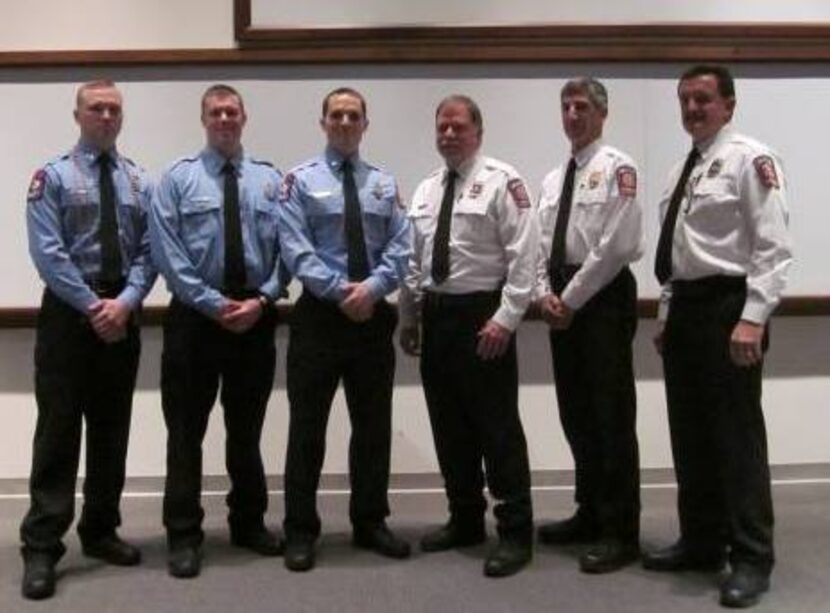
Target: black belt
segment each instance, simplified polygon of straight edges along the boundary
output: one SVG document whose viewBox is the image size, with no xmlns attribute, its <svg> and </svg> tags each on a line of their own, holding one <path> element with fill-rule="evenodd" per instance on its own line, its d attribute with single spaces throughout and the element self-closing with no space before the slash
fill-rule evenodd
<svg viewBox="0 0 830 613">
<path fill-rule="evenodd" d="M 424 294 L 424 304 L 425 308 L 437 309 L 446 308 L 463 308 L 475 306 L 482 306 L 489 305 L 500 299 L 501 294 L 501 290 L 472 292 L 459 294 L 440 293 L 426 290 Z"/>
<path fill-rule="evenodd" d="M 253 298 L 257 298 L 260 296 L 260 292 L 256 289 L 230 290 L 225 290 L 221 290 L 222 295 L 233 300 L 245 300 Z"/>
<path fill-rule="evenodd" d="M 123 291 L 126 286 L 126 279 L 124 278 L 116 280 L 85 279 L 84 282 L 97 296 L 104 298 L 115 298 Z"/>
<path fill-rule="evenodd" d="M 671 282 L 672 296 L 680 298 L 694 298 L 711 297 L 723 294 L 744 291 L 746 287 L 746 278 L 742 276 L 715 275 L 693 280 L 674 280 Z"/>
</svg>

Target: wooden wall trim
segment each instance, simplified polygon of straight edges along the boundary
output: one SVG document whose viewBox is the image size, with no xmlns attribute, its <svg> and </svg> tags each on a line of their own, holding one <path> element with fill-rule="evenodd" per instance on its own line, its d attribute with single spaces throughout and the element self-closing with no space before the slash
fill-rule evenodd
<svg viewBox="0 0 830 613">
<path fill-rule="evenodd" d="M 830 316 L 830 296 L 795 296 L 784 298 L 775 313 L 775 317 L 803 317 Z M 26 329 L 35 327 L 38 312 L 38 308 L 13 307 L 15 308 L 0 308 L 0 329 Z M 161 325 L 166 311 L 166 307 L 160 306 L 151 306 L 145 308 L 143 312 L 143 325 L 153 327 Z M 640 299 L 638 303 L 638 315 L 644 319 L 652 319 L 656 317 L 658 301 L 654 299 Z M 280 321 L 287 321 L 292 311 L 292 305 L 288 303 L 279 303 Z M 536 319 L 533 314 L 529 314 L 528 319 Z"/>
<path fill-rule="evenodd" d="M 779 23 L 722 23 L 550 25 L 526 26 L 378 27 L 334 28 L 261 28 L 252 25 L 251 0 L 234 0 L 234 33 L 241 48 L 268 48 L 279 61 L 296 61 L 297 55 L 311 62 L 520 62 L 557 61 L 649 62 L 819 61 L 830 60 L 830 23 L 785 24 Z"/>
<path fill-rule="evenodd" d="M 830 62 L 830 25 L 683 24 L 674 25 L 570 26 L 444 28 L 391 28 L 248 30 L 237 49 L 189 49 L 14 51 L 0 52 L 0 68 L 108 67 L 339 63 L 612 62 L 817 62 Z"/>
</svg>

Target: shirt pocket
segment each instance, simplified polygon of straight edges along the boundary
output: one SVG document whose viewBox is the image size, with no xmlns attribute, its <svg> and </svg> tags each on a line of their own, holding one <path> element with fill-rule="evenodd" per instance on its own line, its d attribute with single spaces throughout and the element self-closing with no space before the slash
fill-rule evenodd
<svg viewBox="0 0 830 613">
<path fill-rule="evenodd" d="M 605 188 L 598 188 L 579 194 L 572 211 L 573 216 L 571 223 L 575 231 L 581 235 L 584 242 L 590 247 L 595 246 L 602 234 L 606 220 L 609 197 L 607 187 Z"/>
<path fill-rule="evenodd" d="M 488 214 L 489 199 L 486 198 L 487 194 L 482 194 L 475 198 L 464 197 L 454 203 L 451 235 L 456 241 L 465 242 L 482 240 L 487 241 L 492 238 Z"/>
<path fill-rule="evenodd" d="M 394 209 L 397 205 L 396 204 L 394 195 L 376 197 L 372 194 L 362 206 L 363 212 L 363 223 L 366 243 L 370 250 L 376 249 L 384 246 L 388 240 L 389 236 L 389 229 Z"/>
<path fill-rule="evenodd" d="M 306 217 L 310 233 L 315 244 L 323 247 L 344 244 L 343 210 L 344 206 L 342 194 L 339 190 L 316 194 L 315 197 L 309 199 L 306 205 Z"/>
<path fill-rule="evenodd" d="M 273 257 L 277 250 L 276 248 L 278 227 L 278 214 L 276 201 L 260 198 L 255 201 L 253 205 L 254 229 L 256 239 L 260 253 L 263 254 L 265 262 L 270 266 L 273 262 Z"/>
<path fill-rule="evenodd" d="M 97 227 L 99 219 L 99 208 L 97 203 L 98 195 L 98 189 L 78 188 L 67 190 L 63 211 L 63 217 L 64 227 L 71 237 L 76 237 L 93 233 Z"/>
<path fill-rule="evenodd" d="M 220 204 L 216 199 L 205 197 L 191 197 L 182 200 L 179 208 L 183 242 L 196 260 L 201 260 L 207 255 L 223 231 L 223 224 L 221 220 L 222 213 Z"/>
<path fill-rule="evenodd" d="M 121 243 L 132 256 L 137 252 L 140 245 L 140 242 L 146 231 L 147 227 L 146 214 L 134 196 L 128 199 L 123 199 L 119 202 L 118 221 Z"/>
<path fill-rule="evenodd" d="M 686 205 L 686 214 L 691 222 L 698 223 L 709 232 L 716 236 L 728 233 L 736 227 L 736 221 L 740 223 L 740 215 L 736 185 L 733 181 L 723 177 L 711 178 L 703 177 L 695 184 Z"/>
</svg>

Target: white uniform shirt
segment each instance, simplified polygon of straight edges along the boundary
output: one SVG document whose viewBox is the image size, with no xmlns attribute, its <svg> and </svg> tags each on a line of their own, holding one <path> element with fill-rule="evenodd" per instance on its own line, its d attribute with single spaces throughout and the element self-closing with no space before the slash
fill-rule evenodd
<svg viewBox="0 0 830 613">
<path fill-rule="evenodd" d="M 691 173 L 679 210 L 672 245 L 672 280 L 692 280 L 714 275 L 747 276 L 747 296 L 741 319 L 760 324 L 765 323 L 779 301 L 792 259 L 785 180 L 778 155 L 762 143 L 735 133 L 728 124 L 709 142 L 698 146 L 701 156 Z M 660 219 L 665 216 L 670 198 L 683 166 L 682 161 L 671 172 L 668 184 L 660 203 Z M 670 283 L 666 283 L 661 294 L 659 319 L 665 319 L 671 295 Z"/>
<path fill-rule="evenodd" d="M 582 266 L 570 281 L 560 297 L 571 309 L 579 309 L 617 275 L 623 267 L 639 259 L 643 253 L 644 241 L 642 222 L 642 208 L 637 198 L 637 169 L 632 159 L 621 151 L 597 140 L 575 153 L 576 169 L 571 210 L 565 241 L 565 262 Z M 538 204 L 538 214 L 541 231 L 540 248 L 538 254 L 535 299 L 553 292 L 548 268 L 562 187 L 568 162 L 548 173 L 543 181 Z"/>
<path fill-rule="evenodd" d="M 502 289 L 501 305 L 491 319 L 511 331 L 517 328 L 530 302 L 535 273 L 535 258 L 538 248 L 538 226 L 534 209 L 522 178 L 512 166 L 494 159 L 478 155 L 458 169 L 449 243 L 450 259 L 449 277 L 441 284 L 436 286 L 431 276 L 433 245 L 447 174 L 446 167 L 435 171 L 416 188 L 409 212 L 412 231 L 412 250 L 405 282 L 400 298 L 402 326 L 412 325 L 417 319 L 423 290 L 455 294 Z"/>
</svg>

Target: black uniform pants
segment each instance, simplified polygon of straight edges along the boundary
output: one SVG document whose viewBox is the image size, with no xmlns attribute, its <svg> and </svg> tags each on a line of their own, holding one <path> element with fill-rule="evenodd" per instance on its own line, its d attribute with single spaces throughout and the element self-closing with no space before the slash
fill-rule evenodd
<svg viewBox="0 0 830 613">
<path fill-rule="evenodd" d="M 373 317 L 368 322 L 356 323 L 348 319 L 333 302 L 321 300 L 306 290 L 297 303 L 292 316 L 287 361 L 287 388 L 290 405 L 290 420 L 285 472 L 285 513 L 284 528 L 287 538 L 315 538 L 320 534 L 321 524 L 316 505 L 316 495 L 325 454 L 327 422 L 338 383 L 342 379 L 352 429 L 349 450 L 349 466 L 351 490 L 350 517 L 353 526 L 367 526 L 381 523 L 389 514 L 387 494 L 390 468 L 392 395 L 394 380 L 395 358 L 392 336 L 398 317 L 388 303 L 381 301 L 376 304 Z"/>
<path fill-rule="evenodd" d="M 500 535 L 529 543 L 532 538 L 532 511 L 527 447 L 518 409 L 518 373 L 515 336 L 511 339 L 507 352 L 497 359 L 483 360 L 476 353 L 479 331 L 498 308 L 501 292 L 482 292 L 455 296 L 426 293 L 423 311 L 423 333 L 421 373 L 438 460 L 445 484 L 452 521 L 462 525 L 468 522 L 481 523 L 486 504 L 483 492 L 485 481 L 483 462 L 490 494 L 498 501 L 494 510 Z"/>
<path fill-rule="evenodd" d="M 639 461 L 636 431 L 636 395 L 632 359 L 632 345 L 637 323 L 636 300 L 636 281 L 626 267 L 614 280 L 576 312 L 568 330 L 551 330 L 550 336 L 555 382 L 561 423 L 573 455 L 576 469 L 576 500 L 579 514 L 599 527 L 601 535 L 636 542 L 639 535 Z M 554 287 L 558 294 L 563 287 Z"/>
<path fill-rule="evenodd" d="M 688 547 L 709 551 L 729 548 L 730 561 L 753 564 L 766 572 L 773 566 L 773 516 L 764 419 L 761 403 L 762 364 L 746 367 L 736 366 L 729 356 L 730 335 L 741 315 L 747 295 L 743 278 L 711 277 L 698 281 L 674 282 L 671 304 L 664 332 L 663 357 L 672 447 L 679 488 L 678 501 L 681 536 Z"/>
<path fill-rule="evenodd" d="M 206 316 L 173 298 L 164 325 L 161 383 L 163 413 L 168 431 L 167 450 L 167 474 L 163 507 L 163 521 L 168 533 L 168 542 L 171 547 L 199 545 L 204 537 L 201 526 L 204 515 L 200 502 L 202 471 L 202 443 L 221 382 L 220 400 L 223 408 L 226 433 L 226 467 L 232 484 L 227 498 L 229 526 L 233 532 L 255 531 L 263 527 L 263 516 L 267 508 L 267 488 L 260 448 L 260 438 L 268 400 L 272 389 L 275 367 L 275 312 L 267 311 L 251 329 L 241 335 L 228 331 Z"/>
<path fill-rule="evenodd" d="M 31 505 L 20 530 L 24 553 L 34 551 L 52 553 L 57 559 L 66 551 L 61 539 L 71 524 L 74 514 L 74 500 L 82 431 L 82 421 L 86 420 L 86 476 L 84 482 L 84 505 L 78 529 L 81 539 L 88 542 L 112 534 L 120 523 L 119 504 L 124 483 L 132 401 L 140 350 L 139 330 L 133 318 L 130 322 L 126 339 L 108 345 L 98 338 L 85 316 L 46 290 L 44 294 L 38 319 L 35 352 L 35 389 L 38 413 L 33 445 L 33 459 L 30 480 Z"/>
</svg>

